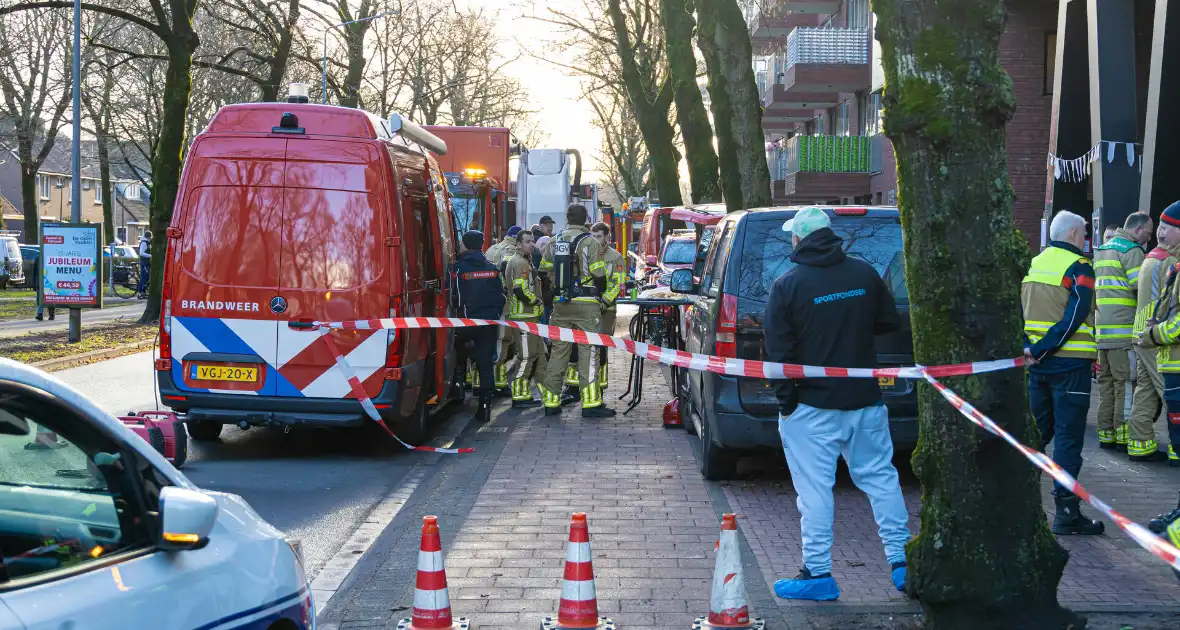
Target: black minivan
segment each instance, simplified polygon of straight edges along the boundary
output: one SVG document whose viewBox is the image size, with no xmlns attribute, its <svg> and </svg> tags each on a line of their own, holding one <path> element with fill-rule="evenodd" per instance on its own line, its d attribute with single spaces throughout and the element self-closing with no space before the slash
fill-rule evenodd
<svg viewBox="0 0 1180 630">
<path fill-rule="evenodd" d="M 772 283 L 793 267 L 791 234 L 781 228 L 800 208 L 783 207 L 731 212 L 699 243 L 692 290 L 696 302 L 685 309 L 681 328 L 687 351 L 739 359 L 763 360 L 763 315 Z M 685 425 L 690 432 L 699 432 L 702 443 L 701 473 L 710 481 L 732 477 L 742 450 L 782 447 L 778 432 L 777 402 L 771 380 L 720 375 L 710 372 L 681 370 L 676 388 Z M 876 337 L 879 367 L 912 366 L 913 360 L 908 294 L 905 283 L 901 225 L 897 207 L 820 207 L 832 218 L 832 229 L 843 239 L 846 252 L 873 265 L 893 294 L 905 325 L 897 332 Z M 889 413 L 892 437 L 897 450 L 912 449 L 917 440 L 917 400 L 914 383 L 903 379 L 881 379 L 881 387 Z"/>
</svg>

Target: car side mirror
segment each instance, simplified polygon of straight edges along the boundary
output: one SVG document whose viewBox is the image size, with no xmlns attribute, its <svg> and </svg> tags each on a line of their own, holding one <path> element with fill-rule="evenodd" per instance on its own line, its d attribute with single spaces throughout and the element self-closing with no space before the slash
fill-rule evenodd
<svg viewBox="0 0 1180 630">
<path fill-rule="evenodd" d="M 678 269 L 673 271 L 669 282 L 670 290 L 675 293 L 693 293 L 693 278 L 692 271 L 688 269 Z"/>
<path fill-rule="evenodd" d="M 214 498 L 197 490 L 169 486 L 162 489 L 160 496 L 160 509 L 161 535 L 158 545 L 162 550 L 175 551 L 201 548 L 206 544 L 214 526 L 219 510 L 218 504 Z"/>
</svg>

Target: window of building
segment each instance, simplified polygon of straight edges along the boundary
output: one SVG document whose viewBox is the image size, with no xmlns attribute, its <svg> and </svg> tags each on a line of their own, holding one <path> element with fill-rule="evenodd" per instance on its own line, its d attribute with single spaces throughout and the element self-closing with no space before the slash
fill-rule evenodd
<svg viewBox="0 0 1180 630">
<path fill-rule="evenodd" d="M 85 190 L 89 190 L 91 185 L 91 180 L 87 179 L 82 179 L 82 189 Z"/>
<path fill-rule="evenodd" d="M 847 100 L 841 102 L 838 107 L 839 111 L 839 128 L 836 134 L 845 136 L 850 135 L 849 106 L 849 101 Z"/>
<path fill-rule="evenodd" d="M 1045 36 L 1045 50 L 1044 63 L 1045 73 L 1044 94 L 1049 95 L 1053 94 L 1057 68 L 1056 63 L 1057 33 L 1055 32 L 1047 32 Z"/>
<path fill-rule="evenodd" d="M 847 4 L 847 26 L 850 28 L 868 28 L 870 17 L 869 0 L 849 0 Z"/>
<path fill-rule="evenodd" d="M 101 204 L 103 201 L 103 193 L 102 186 L 100 185 L 95 187 L 95 204 Z"/>
<path fill-rule="evenodd" d="M 141 200 L 140 184 L 129 184 L 125 189 L 125 198 L 132 200 Z"/>
<path fill-rule="evenodd" d="M 816 124 L 815 131 L 816 135 L 825 135 L 825 120 L 826 116 L 821 114 L 816 120 Z"/>
<path fill-rule="evenodd" d="M 66 183 L 65 177 L 60 176 L 56 176 L 56 187 L 60 189 L 65 187 Z"/>
<path fill-rule="evenodd" d="M 49 177 L 45 176 L 38 176 L 38 181 L 39 195 L 41 200 L 49 200 L 51 196 L 51 186 Z"/>
</svg>

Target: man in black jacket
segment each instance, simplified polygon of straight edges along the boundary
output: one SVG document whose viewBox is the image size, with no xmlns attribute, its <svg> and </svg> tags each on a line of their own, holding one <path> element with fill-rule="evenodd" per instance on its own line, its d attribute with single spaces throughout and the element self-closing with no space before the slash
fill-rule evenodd
<svg viewBox="0 0 1180 630">
<path fill-rule="evenodd" d="M 854 483 L 869 496 L 896 589 L 904 590 L 906 571 L 904 546 L 909 539 L 908 518 L 895 466 L 888 419 L 877 381 L 870 379 L 811 378 L 778 381 L 779 428 L 801 515 L 803 567 L 798 577 L 776 581 L 775 594 L 786 599 L 835 600 L 840 591 L 830 571 L 834 504 L 833 489 L 838 458 L 843 455 Z M 792 234 L 794 267 L 773 283 L 765 312 L 765 348 L 768 361 L 829 367 L 876 368 L 874 335 L 898 330 L 901 321 L 888 288 L 870 264 L 845 255 L 842 239 L 832 232 L 830 218 L 818 208 L 805 208 L 782 228 Z"/>
<path fill-rule="evenodd" d="M 482 254 L 483 233 L 472 230 L 462 235 L 456 263 L 450 298 L 451 305 L 458 317 L 497 320 L 502 318 L 505 301 L 503 286 L 499 270 Z M 483 422 L 491 421 L 490 406 L 494 388 L 495 353 L 498 337 L 498 326 L 459 327 L 456 331 L 456 347 L 459 351 L 458 366 L 466 366 L 468 357 L 474 361 L 479 375 L 479 386 L 475 392 L 479 402 L 475 420 Z"/>
</svg>

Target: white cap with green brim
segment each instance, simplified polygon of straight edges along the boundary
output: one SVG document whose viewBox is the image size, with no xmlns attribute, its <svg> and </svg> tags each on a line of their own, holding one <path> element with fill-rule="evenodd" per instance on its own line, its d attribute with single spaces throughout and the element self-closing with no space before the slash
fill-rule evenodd
<svg viewBox="0 0 1180 630">
<path fill-rule="evenodd" d="M 831 221 L 827 214 L 818 208 L 810 207 L 798 211 L 794 217 L 783 224 L 782 231 L 790 232 L 802 240 L 819 229 L 830 227 Z"/>
</svg>

